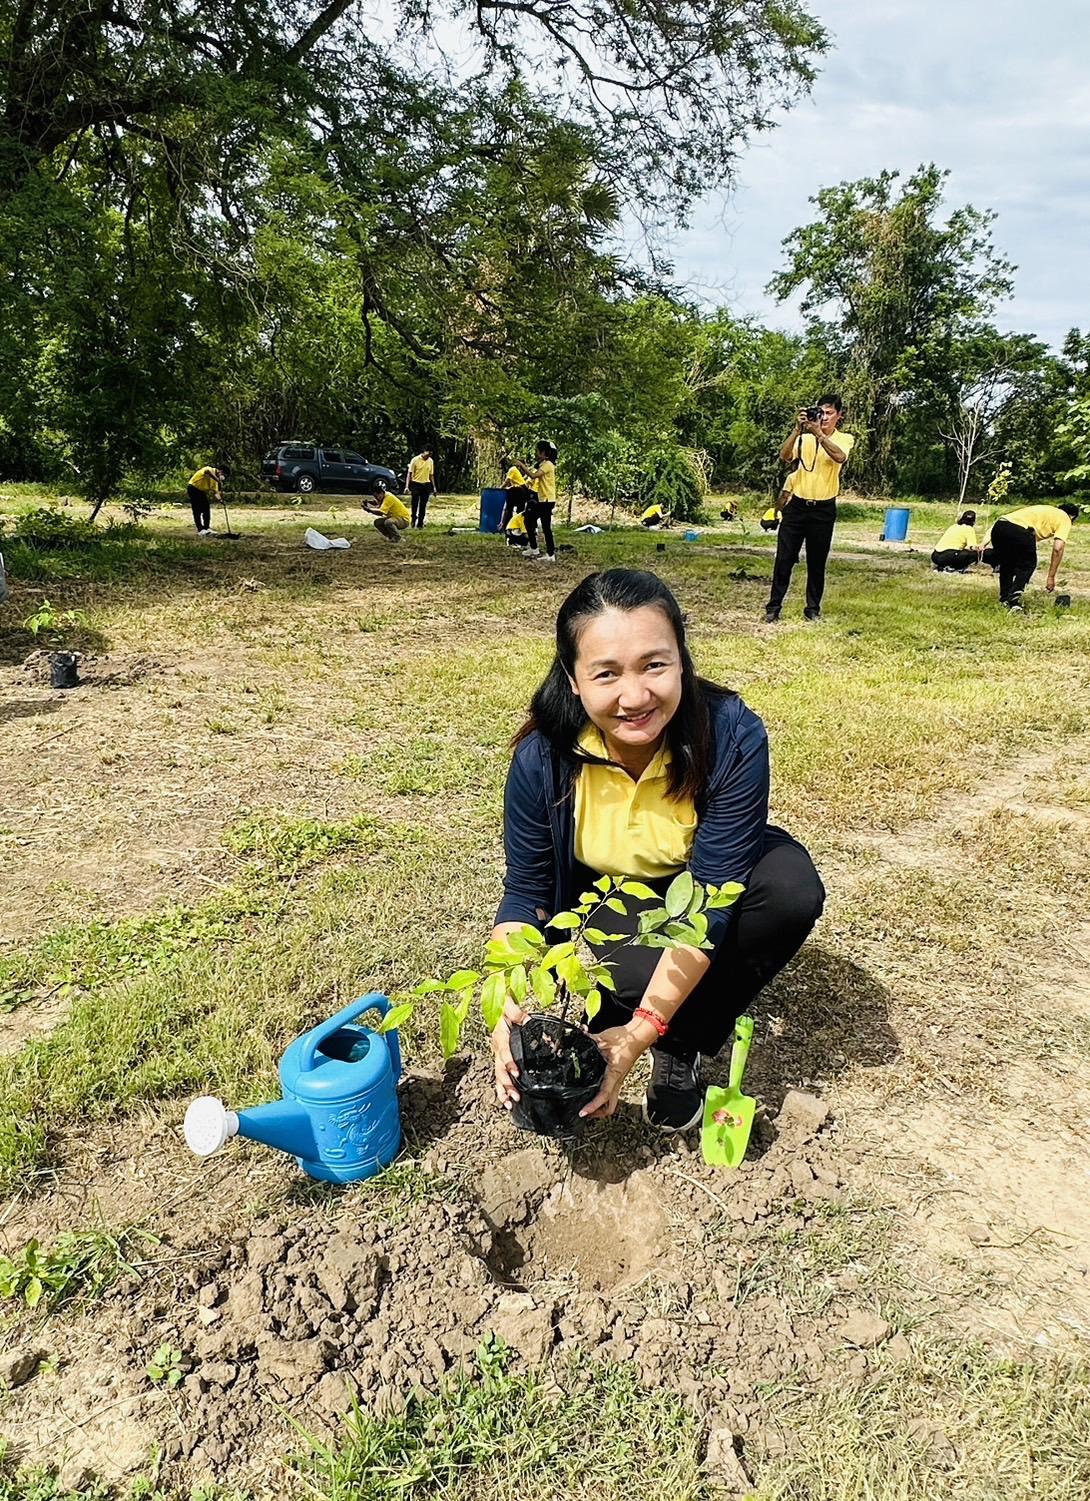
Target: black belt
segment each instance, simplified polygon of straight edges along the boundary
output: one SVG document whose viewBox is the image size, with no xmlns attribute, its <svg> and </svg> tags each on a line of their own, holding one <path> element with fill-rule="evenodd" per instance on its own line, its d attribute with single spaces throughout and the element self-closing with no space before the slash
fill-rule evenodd
<svg viewBox="0 0 1090 1501">
<path fill-rule="evenodd" d="M 803 504 L 808 505 L 825 504 L 835 500 L 839 497 L 836 496 L 818 500 L 805 498 L 793 495 L 793 499 Z"/>
</svg>

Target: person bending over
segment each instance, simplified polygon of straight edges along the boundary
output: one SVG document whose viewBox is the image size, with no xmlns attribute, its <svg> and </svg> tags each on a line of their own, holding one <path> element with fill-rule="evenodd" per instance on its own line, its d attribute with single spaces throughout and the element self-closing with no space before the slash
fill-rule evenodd
<svg viewBox="0 0 1090 1501">
<path fill-rule="evenodd" d="M 533 501 L 534 493 L 524 472 L 513 459 L 505 458 L 501 462 L 505 471 L 501 486 L 506 493 L 505 500 L 500 522 L 500 532 L 505 535 L 510 531 L 511 521 L 515 515 L 524 513 L 528 505 Z M 522 529 L 525 536 L 525 524 Z"/>
<path fill-rule="evenodd" d="M 1078 508 L 1074 503 L 1064 502 L 1057 506 L 1044 504 L 1023 507 L 997 520 L 991 529 L 991 546 L 999 576 L 999 602 L 1012 611 L 1022 612 L 1024 591 L 1037 565 L 1036 543 L 1040 540 L 1053 539 L 1045 588 L 1050 593 L 1054 591 L 1057 573 Z"/>
<path fill-rule="evenodd" d="M 362 508 L 375 516 L 374 526 L 389 542 L 398 543 L 402 541 L 400 533 L 409 526 L 411 519 L 411 511 L 398 496 L 388 492 L 383 481 L 376 479 L 370 499 L 366 497 L 361 500 Z"/>
<path fill-rule="evenodd" d="M 931 555 L 932 566 L 937 571 L 948 571 L 963 572 L 977 562 L 981 555 L 975 532 L 976 512 L 967 509 L 958 518 L 957 522 L 944 531 Z"/>
<path fill-rule="evenodd" d="M 642 512 L 639 518 L 641 526 L 650 529 L 659 528 L 665 523 L 665 516 L 663 508 L 659 503 L 653 503 Z"/>
<path fill-rule="evenodd" d="M 213 500 L 221 498 L 223 483 L 231 472 L 227 467 L 204 466 L 191 475 L 187 485 L 187 498 L 190 502 L 195 527 L 199 536 L 212 536 L 210 528 L 211 508 Z"/>
<path fill-rule="evenodd" d="M 523 556 L 530 559 L 556 563 L 556 550 L 552 529 L 552 519 L 556 498 L 556 466 L 558 451 L 552 443 L 542 441 L 537 444 L 535 465 L 527 477 L 535 494 L 525 509 L 529 542 Z M 537 527 L 540 522 L 546 550 L 543 555 L 537 547 Z"/>
<path fill-rule="evenodd" d="M 736 1019 L 799 949 L 823 910 L 825 891 L 808 853 L 789 833 L 768 823 L 769 757 L 765 726 L 735 692 L 698 677 L 688 647 L 682 610 L 666 584 L 652 572 L 614 569 L 586 577 L 563 602 L 556 622 L 556 655 L 517 736 L 504 796 L 505 889 L 491 936 L 498 939 L 527 923 L 541 929 L 602 874 L 644 882 L 657 894 L 650 900 L 626 897 L 627 914 L 609 914 L 610 929 L 632 935 L 642 910 L 659 905 L 668 883 L 685 868 L 702 883 L 740 882 L 746 889 L 733 907 L 709 913 L 710 952 L 686 946 L 664 951 L 612 943 L 591 945 L 596 959 L 611 963 L 615 988 L 590 1024 L 609 1064 L 601 1089 L 581 1114 L 607 1117 L 615 1111 L 625 1079 L 643 1053 L 652 1051 L 652 1072 L 643 1107 L 648 1121 L 666 1130 L 685 1130 L 701 1117 L 700 1056 L 717 1054 L 731 1036 Z M 510 1049 L 510 1028 L 527 1014 L 510 998 L 492 1036 L 498 1102 L 508 1106 L 518 1098 L 518 1074 Z"/>
<path fill-rule="evenodd" d="M 831 393 L 822 397 L 816 408 L 800 409 L 793 429 L 780 450 L 781 463 L 798 462 L 780 495 L 782 519 L 778 532 L 770 595 L 765 612 L 766 622 L 777 622 L 790 584 L 792 572 L 804 545 L 806 550 L 806 604 L 803 615 L 810 621 L 820 618 L 826 568 L 836 517 L 836 498 L 839 493 L 841 470 L 854 444 L 854 438 L 837 430 L 844 409 L 840 396 Z"/>
</svg>

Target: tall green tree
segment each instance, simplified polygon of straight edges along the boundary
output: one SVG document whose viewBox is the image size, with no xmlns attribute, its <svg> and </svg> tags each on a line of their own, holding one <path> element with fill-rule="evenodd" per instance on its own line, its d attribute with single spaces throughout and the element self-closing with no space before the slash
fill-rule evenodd
<svg viewBox="0 0 1090 1501">
<path fill-rule="evenodd" d="M 951 348 L 991 315 L 996 301 L 1011 294 L 1013 267 L 993 248 L 991 233 L 994 214 L 964 205 L 943 218 L 943 190 L 949 174 L 933 165 L 922 166 L 903 182 L 895 171 L 820 190 L 812 199 L 820 214 L 812 223 L 795 229 L 784 241 L 787 263 L 768 288 L 781 301 L 801 292 L 801 308 L 842 359 L 853 427 L 861 441 L 856 480 L 876 488 L 889 487 L 895 476 L 895 440 L 901 408 L 919 386 L 935 380 L 940 367 L 948 366 Z"/>
</svg>

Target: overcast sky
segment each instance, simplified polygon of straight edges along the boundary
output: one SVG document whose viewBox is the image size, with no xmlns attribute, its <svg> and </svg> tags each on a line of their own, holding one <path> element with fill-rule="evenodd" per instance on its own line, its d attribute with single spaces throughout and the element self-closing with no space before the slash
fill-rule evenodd
<svg viewBox="0 0 1090 1501">
<path fill-rule="evenodd" d="M 999 308 L 998 326 L 1034 333 L 1057 346 L 1070 326 L 1090 328 L 1090 4 L 1081 0 L 847 0 L 812 0 L 811 6 L 831 32 L 833 42 L 808 102 L 797 104 L 774 131 L 759 138 L 742 160 L 736 191 L 728 198 L 719 193 L 694 211 L 692 228 L 673 241 L 676 277 L 702 299 L 783 327 L 798 327 L 797 314 L 769 300 L 762 288 L 782 263 L 781 240 L 813 214 L 807 199 L 817 188 L 891 169 L 907 174 L 923 161 L 951 169 L 946 191 L 951 208 L 966 202 L 998 212 L 992 231 L 997 248 L 1016 264 L 1014 299 Z"/>
</svg>

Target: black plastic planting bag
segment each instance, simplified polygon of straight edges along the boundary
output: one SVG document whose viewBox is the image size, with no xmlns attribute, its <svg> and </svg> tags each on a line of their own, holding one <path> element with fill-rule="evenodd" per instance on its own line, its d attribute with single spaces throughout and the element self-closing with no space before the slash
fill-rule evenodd
<svg viewBox="0 0 1090 1501">
<path fill-rule="evenodd" d="M 520 1097 L 511 1111 L 516 1127 L 550 1137 L 569 1137 L 578 1133 L 586 1123 L 578 1113 L 597 1093 L 606 1071 L 606 1058 L 593 1038 L 576 1026 L 549 1015 L 535 1015 L 511 1028 L 511 1052 L 520 1072 L 516 1082 Z"/>
<path fill-rule="evenodd" d="M 71 688 L 79 685 L 79 680 L 76 654 L 67 652 L 55 652 L 49 658 L 52 688 L 64 689 Z"/>
</svg>

